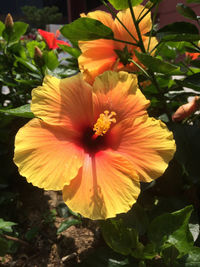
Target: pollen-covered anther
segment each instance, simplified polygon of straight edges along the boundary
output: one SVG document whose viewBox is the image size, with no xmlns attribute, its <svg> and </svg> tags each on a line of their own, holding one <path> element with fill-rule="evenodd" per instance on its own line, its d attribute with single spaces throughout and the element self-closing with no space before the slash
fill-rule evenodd
<svg viewBox="0 0 200 267">
<path fill-rule="evenodd" d="M 110 127 L 112 122 L 115 123 L 116 123 L 116 119 L 112 117 L 117 115 L 116 114 L 116 113 L 112 111 L 112 112 L 107 111 L 109 110 L 105 110 L 104 113 L 101 113 L 97 121 L 94 126 L 93 130 L 95 131 L 95 135 L 99 136 L 103 136 L 103 134 L 104 134 L 108 131 Z"/>
</svg>

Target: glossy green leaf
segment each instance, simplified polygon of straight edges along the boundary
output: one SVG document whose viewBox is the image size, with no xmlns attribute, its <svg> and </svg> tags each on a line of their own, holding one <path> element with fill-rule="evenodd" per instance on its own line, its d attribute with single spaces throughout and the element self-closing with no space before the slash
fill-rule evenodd
<svg viewBox="0 0 200 267">
<path fill-rule="evenodd" d="M 182 3 L 178 3 L 176 7 L 177 11 L 182 15 L 187 18 L 189 18 L 193 20 L 197 20 L 197 16 L 195 12 L 189 7 L 185 5 Z"/>
<path fill-rule="evenodd" d="M 188 34 L 182 33 L 184 34 L 171 34 L 163 36 L 161 39 L 162 42 L 170 42 L 168 41 L 176 42 L 180 42 L 185 41 L 189 42 L 194 41 L 199 41 L 200 39 L 200 35 L 198 34 Z"/>
<path fill-rule="evenodd" d="M 74 225 L 81 224 L 81 220 L 79 219 L 70 219 L 63 221 L 59 227 L 57 231 L 57 234 L 59 234 L 69 228 L 70 226 Z"/>
<path fill-rule="evenodd" d="M 57 66 L 58 68 L 59 63 L 58 59 L 54 51 L 53 50 L 51 51 L 44 51 L 43 53 L 43 57 L 45 64 L 49 69 L 53 71 Z"/>
<path fill-rule="evenodd" d="M 120 220 L 107 220 L 103 222 L 102 221 L 101 228 L 104 239 L 108 245 L 110 247 L 115 251 L 123 255 L 128 255 L 137 247 L 138 241 L 138 236 L 136 230 L 125 226 L 122 219 L 118 219 Z"/>
<path fill-rule="evenodd" d="M 135 51 L 135 53 L 140 62 L 152 71 L 154 72 L 166 74 L 176 74 L 180 73 L 180 68 L 175 65 L 172 64 L 161 60 L 161 59 L 156 58 L 146 54 Z"/>
<path fill-rule="evenodd" d="M 109 1 L 116 10 L 128 9 L 127 8 L 129 7 L 128 0 L 109 0 Z M 133 6 L 134 6 L 138 5 L 144 1 L 142 0 L 131 0 L 132 7 Z"/>
<path fill-rule="evenodd" d="M 30 104 L 25 104 L 27 105 L 24 105 L 20 107 L 12 109 L 0 109 L 0 112 L 3 113 L 14 116 L 22 117 L 27 118 L 33 118 L 34 116 L 30 109 Z"/>
<path fill-rule="evenodd" d="M 169 24 L 163 27 L 156 32 L 164 34 L 161 36 L 172 34 L 194 34 L 194 35 L 199 33 L 199 32 L 196 26 L 193 24 L 186 22 L 174 22 L 176 23 Z"/>
<path fill-rule="evenodd" d="M 81 52 L 79 49 L 67 46 L 68 45 L 64 45 L 58 44 L 58 45 L 63 51 L 68 53 L 72 56 L 76 58 L 78 58 L 80 56 Z"/>
<path fill-rule="evenodd" d="M 32 72 L 37 73 L 39 73 L 39 71 L 35 65 L 34 65 L 29 61 L 19 57 L 15 56 L 17 65 L 19 63 L 20 63 L 26 68 Z"/>
<path fill-rule="evenodd" d="M 5 28 L 2 34 L 4 38 L 7 42 L 14 42 L 19 40 L 21 36 L 25 34 L 27 30 L 28 26 L 29 25 L 23 22 L 15 22 L 12 29 L 8 28 L 10 29 Z"/>
<path fill-rule="evenodd" d="M 5 27 L 4 23 L 0 21 L 0 36 L 2 36 L 2 33 L 5 28 Z"/>
<path fill-rule="evenodd" d="M 168 244 L 174 245 L 179 252 L 184 254 L 189 252 L 193 244 L 193 239 L 191 233 L 190 233 L 188 225 L 192 210 L 193 210 L 192 206 L 187 206 L 185 208 L 172 213 L 166 213 L 162 215 L 155 218 L 152 222 L 149 228 L 148 235 L 150 241 L 156 244 L 158 249 L 162 251 L 164 249 L 170 245 Z"/>
<path fill-rule="evenodd" d="M 7 232 L 12 232 L 13 230 L 12 231 L 12 226 L 16 225 L 16 223 L 8 221 L 6 221 L 1 218 L 0 219 L 0 230 Z"/>
<path fill-rule="evenodd" d="M 191 249 L 188 254 L 184 256 L 179 260 L 179 264 L 181 264 L 177 266 L 180 267 L 199 267 L 200 265 L 200 247 L 195 247 L 191 248 Z"/>
<path fill-rule="evenodd" d="M 85 41 L 89 40 L 102 39 L 113 39 L 114 35 L 111 29 L 99 21 L 94 19 L 83 17 L 84 18 L 80 18 L 69 24 L 67 24 L 60 29 L 60 30 L 64 37 L 65 37 L 71 41 L 75 42 L 81 40 Z"/>
</svg>

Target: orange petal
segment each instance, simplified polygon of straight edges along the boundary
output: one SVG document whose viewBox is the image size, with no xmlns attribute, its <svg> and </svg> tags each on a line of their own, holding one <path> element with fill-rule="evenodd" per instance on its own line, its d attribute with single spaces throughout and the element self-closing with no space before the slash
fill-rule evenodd
<svg viewBox="0 0 200 267">
<path fill-rule="evenodd" d="M 80 41 L 79 44 L 80 50 L 81 48 L 82 53 L 78 59 L 80 69 L 86 76 L 87 81 L 91 83 L 92 84 L 94 80 L 94 78 L 105 71 L 105 70 L 112 69 L 116 61 L 117 56 L 114 50 L 115 48 L 114 43 L 112 40 L 108 40 L 100 39 L 101 40 L 87 41 L 89 42 L 84 41 L 84 42 Z M 90 78 L 91 79 L 87 79 L 87 74 L 89 74 Z"/>
<path fill-rule="evenodd" d="M 93 89 L 95 93 L 94 98 L 94 116 L 97 116 L 105 110 L 114 111 L 117 115 L 117 121 L 129 118 L 135 118 L 142 115 L 146 114 L 146 110 L 149 105 L 149 102 L 141 92 L 138 87 L 137 80 L 137 76 L 133 74 L 130 74 L 126 72 L 117 72 L 107 71 L 97 77 L 93 85 Z"/>
<path fill-rule="evenodd" d="M 103 11 L 99 10 L 95 10 L 97 11 L 89 12 L 86 16 L 85 14 L 81 14 L 81 17 L 86 17 L 94 19 L 101 21 L 104 25 L 111 28 L 112 29 L 113 29 L 114 23 L 113 19 L 110 13 Z"/>
<path fill-rule="evenodd" d="M 65 128 L 51 126 L 36 118 L 30 121 L 18 131 L 15 141 L 15 149 L 14 162 L 18 167 L 21 175 L 27 178 L 27 181 L 38 187 L 48 190 L 62 190 L 63 186 L 70 183 L 70 182 L 77 174 L 79 169 L 83 163 L 83 158 L 84 154 L 82 149 L 78 147 L 72 142 L 75 133 Z"/>
<path fill-rule="evenodd" d="M 35 116 L 40 118 L 44 121 L 50 124 L 55 125 L 65 126 L 66 127 L 72 124 L 76 127 L 81 127 L 81 124 L 87 123 L 91 121 L 93 117 L 92 102 L 92 90 L 91 86 L 84 81 L 81 74 L 78 74 L 69 78 L 62 79 L 58 79 L 54 77 L 47 76 L 45 77 L 43 85 L 33 89 L 32 94 L 32 100 L 31 109 Z"/>
<path fill-rule="evenodd" d="M 85 217 L 95 220 L 100 219 L 104 219 L 116 216 L 119 213 L 127 212 L 135 202 L 140 192 L 140 188 L 137 176 L 133 170 L 132 165 L 124 158 L 110 151 L 103 151 L 105 152 L 100 152 L 93 157 L 86 153 L 84 164 L 76 178 L 68 185 L 63 188 L 63 199 L 70 209 L 81 214 Z"/>
<path fill-rule="evenodd" d="M 143 116 L 136 119 L 130 127 L 130 122 L 124 121 L 121 124 L 121 138 L 119 147 L 117 149 L 118 152 L 131 161 L 133 165 L 135 170 L 140 176 L 140 180 L 145 182 L 149 182 L 161 176 L 164 172 L 167 167 L 170 160 L 172 159 L 176 149 L 175 141 L 174 141 L 172 132 L 169 131 L 164 123 L 159 120 L 154 119 L 147 116 Z"/>
</svg>

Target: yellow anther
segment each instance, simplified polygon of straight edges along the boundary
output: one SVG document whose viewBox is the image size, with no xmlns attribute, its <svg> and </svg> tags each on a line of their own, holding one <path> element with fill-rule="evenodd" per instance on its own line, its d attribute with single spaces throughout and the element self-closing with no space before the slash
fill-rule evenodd
<svg viewBox="0 0 200 267">
<path fill-rule="evenodd" d="M 94 130 L 96 135 L 101 136 L 106 133 L 109 129 L 112 122 L 115 123 L 116 123 L 116 119 L 111 117 L 116 116 L 116 113 L 112 111 L 112 112 L 107 111 L 109 110 L 105 110 L 104 113 L 101 113 L 97 121 L 94 126 L 93 130 Z"/>
</svg>

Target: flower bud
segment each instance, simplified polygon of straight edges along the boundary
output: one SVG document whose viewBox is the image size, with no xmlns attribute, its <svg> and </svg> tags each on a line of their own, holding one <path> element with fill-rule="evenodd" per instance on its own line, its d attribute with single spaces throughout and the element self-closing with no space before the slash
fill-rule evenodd
<svg viewBox="0 0 200 267">
<path fill-rule="evenodd" d="M 8 13 L 5 19 L 5 27 L 9 29 L 13 28 L 14 23 L 13 20 L 13 19 L 10 13 Z"/>
<path fill-rule="evenodd" d="M 193 114 L 194 112 L 200 108 L 200 100 L 199 96 L 195 96 L 192 101 L 179 107 L 175 113 L 174 113 L 172 117 L 172 121 L 176 122 L 181 121 L 186 118 Z"/>
<path fill-rule="evenodd" d="M 42 52 L 38 46 L 35 46 L 34 53 L 34 60 L 37 65 L 41 67 L 42 66 L 44 65 L 43 53 Z"/>
</svg>

